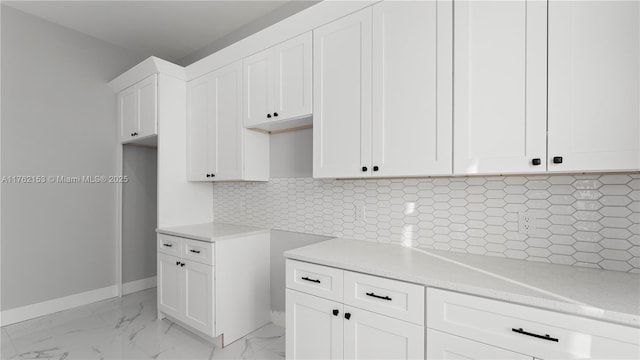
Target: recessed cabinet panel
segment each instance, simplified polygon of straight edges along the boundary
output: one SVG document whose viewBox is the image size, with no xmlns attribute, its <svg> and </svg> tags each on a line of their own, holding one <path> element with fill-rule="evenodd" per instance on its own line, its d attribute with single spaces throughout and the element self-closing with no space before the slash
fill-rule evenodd
<svg viewBox="0 0 640 360">
<path fill-rule="evenodd" d="M 189 261 L 184 261 L 185 267 L 181 269 L 184 273 L 185 279 L 184 283 L 185 289 L 185 308 L 184 312 L 185 316 L 185 322 L 189 325 L 201 331 L 210 336 L 214 336 L 213 325 L 213 311 L 214 307 L 213 300 L 213 267 Z"/>
<path fill-rule="evenodd" d="M 431 329 L 427 329 L 427 354 L 426 358 L 435 360 L 474 359 L 513 360 L 534 360 L 533 356 L 528 356 L 496 347 L 477 342 Z"/>
<path fill-rule="evenodd" d="M 365 9 L 314 30 L 314 78 L 313 145 L 314 149 L 313 176 L 317 178 L 330 177 L 360 177 L 370 169 L 371 148 L 371 9 Z"/>
<path fill-rule="evenodd" d="M 549 151 L 548 155 L 549 171 L 567 171 L 640 170 L 640 47 L 640 1 L 549 1 Z"/>
<path fill-rule="evenodd" d="M 287 359 L 343 359 L 343 304 L 287 289 L 286 294 L 286 352 Z"/>
<path fill-rule="evenodd" d="M 157 134 L 157 108 L 158 110 L 157 101 L 157 76 L 153 75 L 140 83 L 138 88 L 139 96 L 139 127 L 137 136 L 141 137 L 150 135 Z"/>
<path fill-rule="evenodd" d="M 274 120 L 283 119 L 293 119 L 312 114 L 312 108 L 312 35 L 310 31 L 304 34 L 275 47 L 273 57 L 274 55 L 274 112 L 279 115 L 273 117 Z"/>
<path fill-rule="evenodd" d="M 546 2 L 518 0 L 514 1 L 454 1 L 454 135 L 454 173 L 459 174 L 545 172 L 546 146 Z M 539 165 L 534 165 L 533 158 L 541 159 Z"/>
<path fill-rule="evenodd" d="M 424 326 L 406 322 L 360 309 L 345 306 L 345 315 L 350 314 L 349 319 L 344 319 L 344 359 L 393 359 L 397 360 L 408 359 L 424 359 Z"/>
<path fill-rule="evenodd" d="M 158 296 L 158 306 L 159 310 L 171 316 L 179 316 L 182 306 L 182 278 L 183 274 L 178 263 L 180 262 L 178 257 L 171 256 L 164 254 L 158 254 Z"/>
<path fill-rule="evenodd" d="M 213 135 L 213 131 L 212 127 L 215 126 L 213 116 L 213 107 L 212 100 L 214 95 L 213 82 L 213 76 L 209 74 L 188 83 L 187 132 L 188 140 L 187 153 L 187 170 L 188 180 L 193 181 L 203 181 L 209 179 L 205 176 L 211 173 L 212 156 L 211 139 Z"/>
<path fill-rule="evenodd" d="M 137 121 L 138 102 L 137 91 L 134 87 L 121 92 L 118 96 L 119 100 L 120 133 L 120 137 L 121 141 L 129 140 L 137 129 Z"/>
<path fill-rule="evenodd" d="M 372 176 L 407 176 L 451 174 L 452 167 L 451 71 L 452 51 L 451 45 L 452 15 L 450 2 L 422 1 L 412 2 L 402 1 L 381 2 L 373 7 L 373 141 Z"/>
<path fill-rule="evenodd" d="M 244 107 L 244 126 L 251 126 L 269 121 L 272 116 L 271 101 L 273 83 L 272 62 L 272 50 L 268 49 L 243 60 L 245 82 L 244 95 L 245 102 Z"/>
<path fill-rule="evenodd" d="M 215 157 L 213 161 L 214 165 L 212 171 L 215 175 L 215 180 L 233 180 L 242 178 L 242 132 L 247 131 L 242 128 L 241 119 L 242 100 L 241 85 L 242 87 L 240 61 L 216 72 L 214 111 L 214 150 Z"/>
</svg>

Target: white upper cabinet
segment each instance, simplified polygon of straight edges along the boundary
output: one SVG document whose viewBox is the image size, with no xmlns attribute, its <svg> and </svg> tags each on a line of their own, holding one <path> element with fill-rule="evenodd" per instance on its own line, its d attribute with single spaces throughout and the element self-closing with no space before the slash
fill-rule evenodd
<svg viewBox="0 0 640 360">
<path fill-rule="evenodd" d="M 188 181 L 268 180 L 269 152 L 269 140 L 267 134 L 247 134 L 248 130 L 243 128 L 241 122 L 241 98 L 242 74 L 241 63 L 239 61 L 189 82 L 187 88 L 188 96 L 187 129 L 188 136 L 187 163 Z"/>
<path fill-rule="evenodd" d="M 386 177 L 452 174 L 452 135 L 451 102 L 452 22 L 451 3 L 431 1 L 388 1 L 373 6 L 373 65 L 372 157 L 370 162 L 372 175 Z"/>
<path fill-rule="evenodd" d="M 546 168 L 546 36 L 547 17 L 545 1 L 514 0 L 510 1 L 454 1 L 454 135 L 454 174 L 517 173 L 545 172 Z"/>
<path fill-rule="evenodd" d="M 566 172 L 577 171 L 640 170 L 640 65 L 640 2 L 634 1 L 549 1 L 549 107 L 548 170 Z"/>
<path fill-rule="evenodd" d="M 452 130 L 451 107 L 451 36 L 452 16 L 451 2 L 391 2 L 383 2 L 314 30 L 314 178 L 325 178 L 421 176 L 451 174 Z"/>
<path fill-rule="evenodd" d="M 371 152 L 371 29 L 372 10 L 368 8 L 314 30 L 314 71 L 313 162 L 313 177 L 360 177 L 367 173 L 370 166 Z"/>
<path fill-rule="evenodd" d="M 121 142 L 128 142 L 153 135 L 157 135 L 157 112 L 158 108 L 157 99 L 157 74 L 153 74 L 124 90 L 118 93 L 119 138 Z"/>
<path fill-rule="evenodd" d="M 306 33 L 244 59 L 243 63 L 244 79 L 244 127 L 258 127 L 262 125 L 310 116 L 312 109 L 312 68 L 312 36 L 310 31 Z"/>
</svg>

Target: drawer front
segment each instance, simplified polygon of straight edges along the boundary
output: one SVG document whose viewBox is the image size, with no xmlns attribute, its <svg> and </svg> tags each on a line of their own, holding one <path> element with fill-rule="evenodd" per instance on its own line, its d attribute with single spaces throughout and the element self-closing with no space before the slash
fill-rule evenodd
<svg viewBox="0 0 640 360">
<path fill-rule="evenodd" d="M 214 248 L 213 243 L 189 239 L 183 239 L 182 244 L 182 252 L 181 254 L 182 258 L 203 264 L 208 265 L 214 265 Z"/>
<path fill-rule="evenodd" d="M 424 296 L 425 290 L 424 286 L 415 284 L 347 271 L 344 272 L 344 303 L 350 305 L 420 325 L 424 325 Z"/>
<path fill-rule="evenodd" d="M 561 358 L 565 359 L 588 358 L 638 358 L 640 354 L 640 329 L 525 306 L 437 289 L 427 288 L 427 327 L 513 351 L 541 358 Z"/>
<path fill-rule="evenodd" d="M 158 234 L 158 252 L 159 252 L 178 257 L 182 256 L 180 250 L 183 238 L 162 234 Z"/>
<path fill-rule="evenodd" d="M 287 288 L 296 290 L 328 299 L 342 302 L 343 298 L 343 270 L 292 260 L 286 260 L 286 284 Z"/>
</svg>

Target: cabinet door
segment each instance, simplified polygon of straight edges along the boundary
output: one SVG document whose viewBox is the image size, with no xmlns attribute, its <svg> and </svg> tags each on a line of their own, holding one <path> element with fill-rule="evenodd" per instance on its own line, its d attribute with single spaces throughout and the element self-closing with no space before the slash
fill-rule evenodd
<svg viewBox="0 0 640 360">
<path fill-rule="evenodd" d="M 157 288 L 158 304 L 158 310 L 171 316 L 178 318 L 181 316 L 183 304 L 183 297 L 184 291 L 182 281 L 183 272 L 179 264 L 181 260 L 176 257 L 160 253 L 158 253 L 157 262 L 158 290 Z"/>
<path fill-rule="evenodd" d="M 640 47 L 640 2 L 634 1 L 550 1 L 549 6 L 549 127 L 549 171 L 640 170 Z M 553 163 L 553 157 L 562 157 L 562 163 Z"/>
<path fill-rule="evenodd" d="M 391 1 L 378 3 L 373 8 L 373 150 L 373 175 L 385 177 L 394 176 L 415 176 L 452 174 L 452 120 L 451 115 L 452 68 L 452 2 L 420 1 Z"/>
<path fill-rule="evenodd" d="M 135 137 L 142 137 L 157 134 L 157 75 L 153 74 L 136 85 L 138 89 L 138 102 L 139 112 L 138 135 Z"/>
<path fill-rule="evenodd" d="M 211 156 L 211 170 L 213 175 L 212 180 L 235 180 L 242 179 L 242 134 L 244 130 L 241 123 L 242 105 L 242 74 L 241 63 L 239 61 L 218 70 L 213 73 L 214 98 L 212 99 L 213 127 L 210 140 Z"/>
<path fill-rule="evenodd" d="M 211 73 L 189 82 L 187 86 L 187 95 L 188 99 L 187 114 L 187 176 L 189 181 L 200 181 L 211 180 L 210 174 L 213 172 L 212 166 L 213 144 L 211 140 L 215 135 L 216 130 L 214 121 L 213 104 L 215 93 L 215 89 L 214 85 L 215 81 L 214 74 Z"/>
<path fill-rule="evenodd" d="M 343 305 L 339 303 L 314 296 L 287 289 L 286 294 L 286 359 L 343 359 Z"/>
<path fill-rule="evenodd" d="M 454 173 L 459 174 L 544 172 L 546 168 L 546 32 L 547 18 L 545 1 L 514 0 L 510 1 L 454 1 Z"/>
<path fill-rule="evenodd" d="M 344 319 L 344 359 L 424 359 L 424 326 L 414 324 L 360 309 L 345 306 L 345 316 L 350 315 L 349 319 Z"/>
<path fill-rule="evenodd" d="M 132 134 L 138 130 L 138 101 L 137 90 L 134 86 L 123 91 L 118 94 L 119 127 L 120 131 L 119 137 L 121 142 L 130 140 L 135 136 Z"/>
<path fill-rule="evenodd" d="M 274 115 L 273 120 L 290 119 L 298 118 L 310 115 L 312 110 L 312 33 L 308 32 L 275 47 L 272 53 L 274 57 L 273 61 L 274 81 L 273 97 L 274 101 L 273 109 Z"/>
<path fill-rule="evenodd" d="M 359 177 L 368 175 L 371 168 L 371 16 L 371 9 L 367 8 L 314 30 L 313 51 L 314 60 L 313 141 L 313 176 L 317 178 L 330 177 Z"/>
<path fill-rule="evenodd" d="M 533 360 L 533 357 L 524 355 L 506 350 L 441 332 L 427 328 L 427 354 L 426 358 L 435 360 L 456 359 L 492 359 L 496 360 L 500 359 L 509 360 L 519 359 L 526 360 Z"/>
<path fill-rule="evenodd" d="M 186 267 L 180 267 L 184 274 L 184 287 L 185 301 L 183 322 L 208 335 L 213 336 L 215 332 L 213 328 L 214 321 L 214 313 L 213 315 L 214 304 L 213 267 L 208 265 L 201 264 L 191 261 L 182 260 Z"/>
<path fill-rule="evenodd" d="M 245 127 L 250 127 L 257 124 L 264 123 L 273 119 L 272 100 L 273 85 L 272 58 L 272 49 L 267 49 L 243 60 L 244 84 L 244 101 L 243 110 Z"/>
</svg>

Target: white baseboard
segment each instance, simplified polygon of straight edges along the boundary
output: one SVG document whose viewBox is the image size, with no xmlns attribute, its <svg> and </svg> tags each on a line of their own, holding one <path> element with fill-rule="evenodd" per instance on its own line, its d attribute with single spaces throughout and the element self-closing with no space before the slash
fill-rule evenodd
<svg viewBox="0 0 640 360">
<path fill-rule="evenodd" d="M 157 286 L 157 278 L 158 277 L 155 276 L 146 278 L 125 283 L 124 283 L 122 287 L 122 291 L 123 295 L 129 294 L 134 292 L 141 291 L 146 289 L 153 288 Z"/>
<path fill-rule="evenodd" d="M 0 326 L 8 325 L 50 314 L 76 307 L 115 297 L 117 296 L 117 286 L 113 285 L 107 287 L 67 296 L 3 311 L 0 312 Z"/>
<path fill-rule="evenodd" d="M 277 311 L 273 311 L 272 309 L 271 314 L 271 322 L 276 325 L 279 326 L 284 327 L 286 326 L 285 313 L 286 312 Z"/>
</svg>

